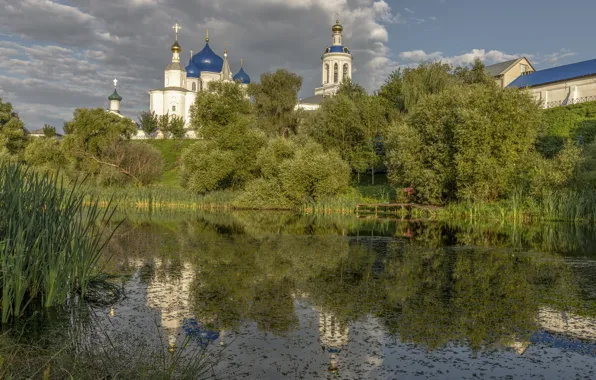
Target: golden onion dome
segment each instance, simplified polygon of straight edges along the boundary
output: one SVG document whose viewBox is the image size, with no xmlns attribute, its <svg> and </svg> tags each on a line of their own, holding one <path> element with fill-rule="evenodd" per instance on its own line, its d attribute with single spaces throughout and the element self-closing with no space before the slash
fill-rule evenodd
<svg viewBox="0 0 596 380">
<path fill-rule="evenodd" d="M 332 31 L 335 32 L 341 33 L 343 30 L 343 29 L 342 25 L 339 24 L 339 20 L 336 20 L 336 24 L 332 27 Z"/>
<path fill-rule="evenodd" d="M 178 42 L 177 39 L 172 46 L 171 49 L 171 51 L 174 53 L 180 53 L 182 51 L 181 47 Z"/>
</svg>

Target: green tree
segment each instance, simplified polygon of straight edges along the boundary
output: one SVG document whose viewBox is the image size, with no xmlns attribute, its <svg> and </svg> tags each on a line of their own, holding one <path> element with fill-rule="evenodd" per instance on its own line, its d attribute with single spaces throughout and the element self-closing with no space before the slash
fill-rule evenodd
<svg viewBox="0 0 596 380">
<path fill-rule="evenodd" d="M 532 151 L 537 134 L 540 118 L 540 109 L 526 91 L 502 90 L 494 85 L 476 84 L 465 86 L 453 86 L 439 93 L 422 98 L 406 121 L 394 124 L 388 136 L 387 162 L 390 181 L 396 186 L 413 186 L 416 192 L 415 196 L 418 201 L 432 203 L 442 203 L 454 200 L 472 200 L 492 201 L 510 192 L 519 169 Z"/>
<path fill-rule="evenodd" d="M 138 119 L 142 129 L 145 134 L 149 136 L 153 135 L 158 129 L 158 117 L 154 111 L 144 111 L 139 114 Z"/>
<path fill-rule="evenodd" d="M 399 69 L 391 73 L 378 92 L 379 96 L 386 98 L 392 106 L 402 112 L 407 112 L 415 106 L 421 98 L 427 95 L 439 93 L 457 82 L 456 78 L 452 73 L 452 69 L 450 65 L 439 62 L 424 62 L 415 68 L 407 68 L 404 70 Z"/>
<path fill-rule="evenodd" d="M 210 84 L 210 92 L 201 94 L 190 108 L 191 125 L 198 135 L 208 139 L 218 139 L 221 135 L 225 135 L 230 127 L 240 124 L 250 124 L 253 120 L 253 107 L 250 99 L 246 97 L 246 92 L 239 84 L 235 83 L 214 82 Z"/>
<path fill-rule="evenodd" d="M 0 151 L 5 151 L 6 154 L 15 156 L 20 154 L 24 151 L 27 141 L 27 133 L 22 122 L 19 118 L 17 113 L 14 110 L 11 103 L 5 102 L 4 103 L 0 97 Z"/>
<path fill-rule="evenodd" d="M 77 169 L 89 174 L 99 174 L 101 170 L 115 170 L 138 183 L 142 182 L 134 173 L 119 165 L 120 159 L 115 159 L 113 155 L 118 148 L 118 144 L 129 139 L 136 131 L 136 126 L 131 120 L 106 111 L 100 108 L 94 109 L 86 109 L 82 108 L 75 110 L 73 119 L 67 123 L 69 134 L 64 137 L 63 148 L 67 156 L 73 160 Z"/>
<path fill-rule="evenodd" d="M 258 126 L 270 136 L 286 136 L 289 132 L 296 133 L 298 122 L 298 117 L 294 109 L 298 99 L 298 94 L 302 85 L 302 78 L 299 76 L 284 69 L 280 69 L 275 72 L 262 74 L 260 83 L 250 83 L 248 93 L 253 97 L 258 121 Z"/>
<path fill-rule="evenodd" d="M 265 144 L 265 136 L 255 128 L 251 102 L 246 96 L 244 89 L 236 83 L 215 82 L 209 85 L 212 92 L 203 94 L 197 98 L 196 102 L 191 108 L 191 125 L 203 139 L 188 147 L 182 154 L 182 184 L 195 193 L 206 193 L 214 190 L 242 188 L 246 182 L 255 177 L 257 173 L 256 160 L 257 151 Z"/>
<path fill-rule="evenodd" d="M 297 149 L 293 158 L 283 161 L 279 168 L 279 176 L 284 194 L 291 201 L 297 204 L 310 200 L 315 201 L 322 198 L 335 196 L 346 191 L 349 185 L 351 175 L 349 165 L 335 152 L 325 152 L 320 144 L 313 142 L 309 142 Z"/>
<path fill-rule="evenodd" d="M 374 169 L 380 163 L 379 148 L 379 141 L 389 126 L 392 115 L 387 101 L 383 98 L 376 96 L 369 96 L 364 92 L 357 89 L 353 92 L 347 84 L 342 91 L 335 96 L 324 100 L 320 108 L 309 121 L 305 123 L 305 131 L 326 149 L 337 151 L 342 157 L 358 175 L 368 169 Z"/>
<path fill-rule="evenodd" d="M 50 138 L 35 138 L 27 146 L 24 153 L 24 158 L 26 163 L 32 166 L 39 168 L 51 170 L 59 170 L 64 168 L 67 164 L 67 160 L 61 148 L 61 143 L 58 139 Z"/>
<path fill-rule="evenodd" d="M 470 67 L 458 67 L 454 69 L 454 75 L 461 83 L 466 84 L 477 84 L 496 85 L 494 78 L 487 73 L 485 69 L 485 65 L 483 63 L 479 58 L 476 58 Z"/>
<path fill-rule="evenodd" d="M 169 136 L 170 122 L 170 118 L 169 113 L 168 113 L 158 116 L 157 117 L 157 122 L 158 128 L 162 133 L 164 138 L 167 139 Z"/>
<path fill-rule="evenodd" d="M 170 119 L 169 128 L 168 133 L 174 138 L 179 139 L 184 137 L 185 133 L 185 127 L 186 123 L 183 117 L 175 115 L 172 115 Z"/>
<path fill-rule="evenodd" d="M 344 95 L 354 101 L 360 98 L 367 96 L 367 92 L 363 87 L 356 83 L 351 80 L 351 78 L 347 78 L 346 80 L 342 81 L 338 90 L 337 95 Z"/>
<path fill-rule="evenodd" d="M 45 124 L 43 128 L 43 130 L 44 136 L 49 138 L 58 136 L 57 135 L 56 129 L 54 126 L 47 124 Z"/>
</svg>

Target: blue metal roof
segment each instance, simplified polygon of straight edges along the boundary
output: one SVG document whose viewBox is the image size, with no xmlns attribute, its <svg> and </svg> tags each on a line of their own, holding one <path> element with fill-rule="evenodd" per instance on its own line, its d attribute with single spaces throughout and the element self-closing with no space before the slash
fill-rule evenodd
<svg viewBox="0 0 596 380">
<path fill-rule="evenodd" d="M 238 81 L 243 84 L 250 84 L 251 81 L 249 76 L 245 72 L 242 67 L 239 72 L 233 76 L 233 80 L 236 81 Z"/>
<path fill-rule="evenodd" d="M 200 78 L 200 70 L 194 63 L 191 58 L 188 65 L 185 69 L 187 73 L 187 77 L 192 78 Z"/>
<path fill-rule="evenodd" d="M 593 342 L 570 338 L 563 335 L 553 334 L 543 330 L 532 335 L 530 342 L 535 344 L 540 343 L 551 347 L 560 349 L 564 351 L 569 351 L 578 353 L 582 355 L 591 356 L 596 356 L 596 344 Z"/>
<path fill-rule="evenodd" d="M 217 73 L 221 73 L 223 65 L 223 59 L 215 53 L 213 51 L 207 43 L 203 49 L 198 53 L 193 56 L 192 61 L 201 72 L 203 71 Z"/>
<path fill-rule="evenodd" d="M 515 87 L 520 88 L 530 86 L 530 87 L 550 83 L 596 74 L 596 59 L 585 61 L 537 71 L 531 74 L 520 76 L 507 87 Z"/>
<path fill-rule="evenodd" d="M 326 49 L 325 54 L 330 53 L 345 53 L 350 54 L 350 50 L 343 46 L 331 46 Z"/>
</svg>

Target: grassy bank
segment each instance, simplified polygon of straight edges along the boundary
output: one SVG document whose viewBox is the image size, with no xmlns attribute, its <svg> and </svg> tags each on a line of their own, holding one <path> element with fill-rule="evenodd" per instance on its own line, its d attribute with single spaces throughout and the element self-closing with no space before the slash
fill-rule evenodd
<svg viewBox="0 0 596 380">
<path fill-rule="evenodd" d="M 105 243 L 111 236 L 106 227 L 114 208 L 108 202 L 102 207 L 95 201 L 85 202 L 85 195 L 76 184 L 67 187 L 55 176 L 32 172 L 17 164 L 7 164 L 0 167 L 0 282 L 2 325 L 21 316 L 29 309 L 53 307 L 64 304 L 75 292 L 84 298 L 90 285 L 99 273 L 98 261 Z"/>
<path fill-rule="evenodd" d="M 182 151 L 197 140 L 178 140 L 174 139 L 168 140 L 153 140 L 136 141 L 133 143 L 148 144 L 157 149 L 161 152 L 163 163 L 163 174 L 157 185 L 170 188 L 180 188 L 180 167 L 179 162 Z"/>
</svg>

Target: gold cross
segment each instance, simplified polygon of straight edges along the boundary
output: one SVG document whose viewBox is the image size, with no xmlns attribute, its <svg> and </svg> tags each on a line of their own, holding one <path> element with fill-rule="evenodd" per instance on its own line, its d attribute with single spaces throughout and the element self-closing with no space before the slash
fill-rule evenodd
<svg viewBox="0 0 596 380">
<path fill-rule="evenodd" d="M 181 25 L 180 27 L 178 23 L 176 23 L 173 27 L 174 31 L 175 29 L 176 36 L 176 40 L 178 40 L 178 33 L 181 28 L 182 30 Z"/>
</svg>

